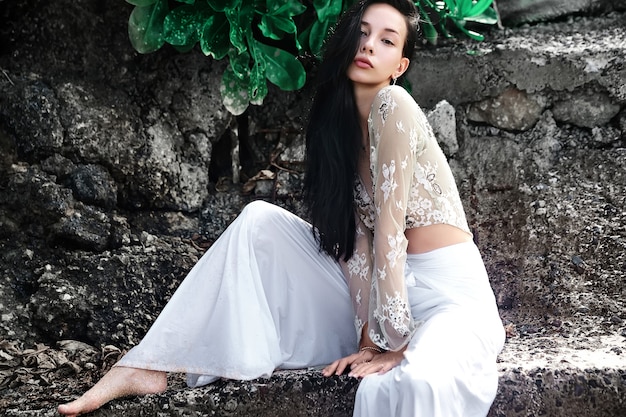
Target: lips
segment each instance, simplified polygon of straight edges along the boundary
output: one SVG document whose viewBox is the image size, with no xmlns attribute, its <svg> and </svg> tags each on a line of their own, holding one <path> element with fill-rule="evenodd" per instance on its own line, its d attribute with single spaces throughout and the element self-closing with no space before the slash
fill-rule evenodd
<svg viewBox="0 0 626 417">
<path fill-rule="evenodd" d="M 372 64 L 371 63 L 367 58 L 359 57 L 354 60 L 355 65 L 360 68 L 373 68 Z"/>
</svg>

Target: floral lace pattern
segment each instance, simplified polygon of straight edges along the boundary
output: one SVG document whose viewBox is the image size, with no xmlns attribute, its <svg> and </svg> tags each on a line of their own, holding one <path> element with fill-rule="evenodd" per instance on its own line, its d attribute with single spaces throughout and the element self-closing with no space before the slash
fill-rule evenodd
<svg viewBox="0 0 626 417">
<path fill-rule="evenodd" d="M 354 254 L 345 265 L 354 306 L 356 330 L 360 336 L 364 324 L 368 323 L 368 334 L 372 341 L 384 349 L 398 350 L 408 343 L 419 324 L 414 322 L 410 310 L 404 276 L 407 242 L 405 229 L 436 224 L 450 224 L 470 233 L 456 185 L 445 156 L 437 143 L 426 117 L 412 97 L 402 87 L 390 86 L 382 89 L 374 100 L 368 121 L 370 140 L 370 171 L 373 187 L 371 196 L 360 179 L 356 181 L 354 194 L 357 213 L 356 243 Z"/>
</svg>

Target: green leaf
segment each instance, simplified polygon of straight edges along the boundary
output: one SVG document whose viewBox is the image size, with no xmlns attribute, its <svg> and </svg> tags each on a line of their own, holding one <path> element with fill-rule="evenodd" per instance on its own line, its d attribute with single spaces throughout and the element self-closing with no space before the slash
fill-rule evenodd
<svg viewBox="0 0 626 417">
<path fill-rule="evenodd" d="M 483 35 L 471 30 L 466 29 L 464 25 L 464 22 L 459 20 L 454 20 L 454 22 L 459 29 L 467 36 L 477 41 L 481 41 L 485 40 Z"/>
<path fill-rule="evenodd" d="M 268 38 L 277 40 L 282 38 L 285 33 L 296 33 L 296 26 L 292 19 L 288 17 L 268 15 L 262 15 L 261 21 L 258 25 L 263 35 Z"/>
<path fill-rule="evenodd" d="M 148 6 L 153 4 L 158 0 L 126 0 L 127 2 L 135 6 L 143 7 Z"/>
<path fill-rule="evenodd" d="M 432 23 L 424 22 L 422 25 L 422 27 L 424 34 L 425 39 L 430 43 L 434 45 L 437 44 L 438 36 L 438 35 L 437 31 L 435 27 Z"/>
<path fill-rule="evenodd" d="M 463 18 L 470 15 L 470 11 L 472 7 L 473 3 L 472 0 L 457 0 L 458 4 L 459 11 L 458 16 L 461 18 Z"/>
<path fill-rule="evenodd" d="M 314 55 L 318 56 L 323 48 L 325 38 L 328 32 L 329 28 L 334 22 L 327 21 L 323 21 L 315 20 L 311 27 L 309 41 L 310 50 Z"/>
<path fill-rule="evenodd" d="M 481 42 L 484 40 L 484 35 L 481 34 L 477 32 L 471 30 L 470 30 L 463 31 L 467 34 L 466 35 L 475 40 Z"/>
<path fill-rule="evenodd" d="M 195 3 L 195 0 L 174 0 L 180 3 L 183 3 L 190 4 L 190 5 Z"/>
<path fill-rule="evenodd" d="M 341 13 L 342 9 L 342 1 L 338 0 L 314 0 L 313 3 L 314 8 L 316 11 L 318 20 L 322 22 L 332 20 L 336 21 L 337 16 Z"/>
<path fill-rule="evenodd" d="M 422 0 L 415 3 L 420 7 L 424 4 L 425 4 L 439 15 L 446 10 L 447 10 L 447 4 L 443 1 L 440 0 L 438 1 L 433 2 L 429 0 Z"/>
<path fill-rule="evenodd" d="M 241 3 L 241 0 L 206 0 L 212 9 L 219 12 L 224 12 L 227 10 L 231 10 L 238 7 Z"/>
<path fill-rule="evenodd" d="M 199 39 L 202 28 L 206 20 L 210 18 L 212 12 L 208 5 L 200 3 L 178 7 L 171 11 L 166 17 L 164 23 L 164 40 L 170 44 L 175 46 L 194 45 Z"/>
<path fill-rule="evenodd" d="M 266 76 L 269 81 L 286 91 L 296 90 L 302 88 L 306 79 L 306 73 L 300 61 L 297 60 L 295 56 L 281 49 L 258 42 L 255 45 L 263 52 L 266 65 Z"/>
<path fill-rule="evenodd" d="M 438 25 L 440 33 L 446 38 L 448 39 L 453 37 L 448 31 L 445 25 L 445 22 L 442 21 L 441 23 L 440 21 Z"/>
<path fill-rule="evenodd" d="M 309 25 L 307 28 L 299 32 L 296 39 L 297 43 L 300 47 L 305 49 L 311 51 L 310 43 L 309 42 L 311 30 L 312 25 Z"/>
<path fill-rule="evenodd" d="M 250 67 L 249 69 L 250 59 L 250 55 L 248 50 L 241 52 L 236 51 L 238 50 L 230 49 L 229 54 L 230 68 L 235 76 L 240 79 L 246 79 L 249 77 Z"/>
<path fill-rule="evenodd" d="M 233 9 L 227 9 L 225 12 L 230 25 L 230 30 L 229 37 L 232 45 L 236 47 L 240 53 L 247 50 L 246 38 L 251 37 L 252 33 L 252 29 L 251 26 L 254 15 L 254 4 L 250 3 L 244 3 Z"/>
<path fill-rule="evenodd" d="M 293 16 L 298 15 L 304 12 L 307 8 L 298 0 L 267 0 L 267 9 L 270 14 L 276 15 L 280 15 Z"/>
<path fill-rule="evenodd" d="M 430 43 L 434 45 L 437 43 L 438 35 L 437 31 L 430 18 L 424 9 L 422 4 L 418 2 L 417 6 L 421 17 L 423 21 L 421 25 L 424 35 L 425 39 Z"/>
<path fill-rule="evenodd" d="M 234 115 L 240 115 L 249 107 L 248 86 L 248 79 L 241 79 L 235 76 L 230 66 L 226 68 L 226 69 L 222 77 L 222 82 L 220 86 L 220 93 L 222 97 L 222 101 L 227 110 Z"/>
<path fill-rule="evenodd" d="M 478 16 L 484 13 L 491 5 L 493 1 L 494 0 L 478 0 L 471 8 L 467 17 L 471 17 Z"/>
<path fill-rule="evenodd" d="M 210 16 L 201 28 L 200 37 L 200 43 L 201 49 L 205 55 L 212 56 L 217 60 L 223 59 L 229 51 L 231 46 L 229 39 L 229 24 L 224 14 L 219 14 Z"/>
<path fill-rule="evenodd" d="M 154 4 L 147 6 L 138 6 L 133 9 L 130 16 L 128 26 L 129 38 L 133 47 L 140 53 L 148 53 L 156 51 L 164 44 L 163 33 L 163 23 L 168 11 L 167 0 L 157 0 Z"/>
<path fill-rule="evenodd" d="M 488 7 L 485 12 L 477 16 L 469 17 L 464 20 L 483 24 L 488 25 L 493 25 L 497 24 L 498 20 L 497 14 L 494 9 Z"/>
<path fill-rule="evenodd" d="M 267 12 L 257 12 L 262 15 L 261 20 L 258 26 L 262 34 L 267 38 L 277 40 L 283 39 L 285 34 L 292 34 L 296 35 L 294 39 L 296 48 L 300 51 L 302 47 L 297 35 L 298 29 L 292 17 L 301 13 L 307 8 L 298 0 L 267 0 Z"/>
<path fill-rule="evenodd" d="M 456 0 L 444 0 L 448 10 L 449 10 L 450 15 L 454 16 L 458 16 L 459 12 L 459 9 Z"/>
<path fill-rule="evenodd" d="M 254 64 L 250 70 L 248 92 L 250 104 L 261 105 L 268 92 L 268 89 L 266 79 L 266 67 L 263 59 L 257 48 L 252 48 L 255 52 L 253 55 Z"/>
<path fill-rule="evenodd" d="M 195 44 L 190 44 L 188 45 L 172 45 L 172 46 L 177 52 L 182 53 L 186 53 L 190 51 L 194 48 Z"/>
</svg>

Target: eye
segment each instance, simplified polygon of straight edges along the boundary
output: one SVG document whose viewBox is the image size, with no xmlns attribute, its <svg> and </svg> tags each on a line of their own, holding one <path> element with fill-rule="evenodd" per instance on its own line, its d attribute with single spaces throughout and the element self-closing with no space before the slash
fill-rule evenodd
<svg viewBox="0 0 626 417">
<path fill-rule="evenodd" d="M 394 44 L 392 40 L 388 39 L 383 39 L 382 42 L 387 45 L 393 46 Z"/>
</svg>

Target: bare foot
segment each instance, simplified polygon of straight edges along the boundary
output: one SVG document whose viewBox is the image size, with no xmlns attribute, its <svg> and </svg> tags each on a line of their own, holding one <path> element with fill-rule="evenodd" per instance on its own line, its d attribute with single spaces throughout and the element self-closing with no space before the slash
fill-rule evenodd
<svg viewBox="0 0 626 417">
<path fill-rule="evenodd" d="M 95 385 L 76 400 L 58 407 L 58 412 L 62 415 L 69 417 L 73 417 L 96 410 L 106 403 L 114 399 L 127 396 L 151 394 L 163 392 L 167 387 L 167 376 L 165 372 L 125 367 L 114 367 Z"/>
</svg>

